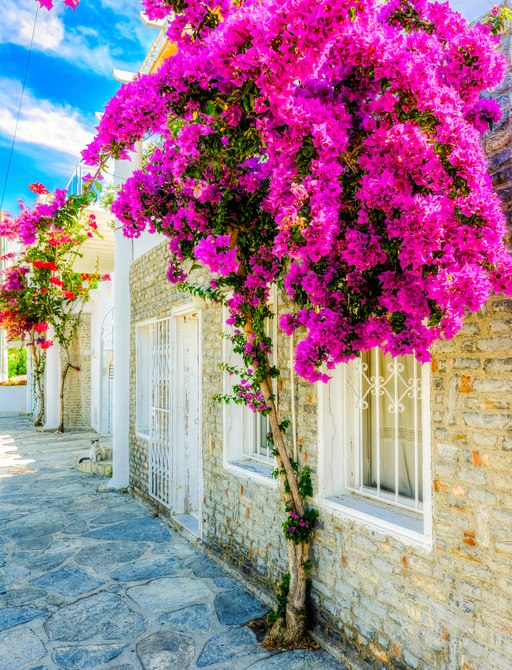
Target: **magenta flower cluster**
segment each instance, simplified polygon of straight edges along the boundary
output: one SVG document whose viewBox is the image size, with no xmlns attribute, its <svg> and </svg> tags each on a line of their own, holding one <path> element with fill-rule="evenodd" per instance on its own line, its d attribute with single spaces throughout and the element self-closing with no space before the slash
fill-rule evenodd
<svg viewBox="0 0 512 670">
<path fill-rule="evenodd" d="M 38 226 L 46 224 L 52 227 L 54 214 L 65 205 L 67 197 L 66 190 L 57 189 L 53 195 L 37 202 L 32 209 L 23 208 L 21 212 L 14 220 L 17 234 L 24 245 L 30 245 L 35 242 L 37 233 Z"/>
<path fill-rule="evenodd" d="M 493 291 L 512 293 L 512 263 L 504 241 L 506 229 L 501 205 L 491 186 L 479 136 L 501 117 L 497 103 L 481 94 L 502 81 L 507 60 L 496 52 L 497 40 L 489 25 L 471 26 L 446 4 L 417 0 L 392 0 L 383 5 L 374 0 L 247 0 L 242 3 L 144 0 L 149 17 L 162 18 L 176 10 L 168 35 L 178 42 L 178 54 L 164 62 L 158 73 L 141 76 L 123 87 L 106 108 L 96 138 L 83 155 L 91 166 L 112 155 L 125 158 L 146 132 L 163 135 L 163 145 L 155 150 L 145 171 L 137 172 L 124 186 L 113 208 L 128 236 L 159 229 L 169 237 L 173 259 L 168 278 L 180 282 L 186 277 L 182 261 L 191 258 L 205 265 L 235 290 L 229 302 L 233 323 L 250 308 L 265 304 L 270 283 L 281 278 L 297 310 L 282 317 L 281 327 L 290 335 L 298 328 L 303 335 L 296 356 L 297 372 L 311 381 L 327 380 L 326 370 L 375 345 L 394 355 L 413 352 L 421 360 L 427 360 L 433 340 L 453 336 L 461 327 L 465 309 L 478 310 Z M 233 161 L 242 141 L 247 149 L 242 161 Z M 215 148 L 219 160 L 203 160 Z M 257 200 L 259 211 L 247 215 Z"/>
<path fill-rule="evenodd" d="M 40 6 L 49 10 L 53 8 L 53 0 L 36 0 Z M 63 4 L 73 9 L 75 9 L 79 4 L 80 0 L 63 0 Z"/>
</svg>

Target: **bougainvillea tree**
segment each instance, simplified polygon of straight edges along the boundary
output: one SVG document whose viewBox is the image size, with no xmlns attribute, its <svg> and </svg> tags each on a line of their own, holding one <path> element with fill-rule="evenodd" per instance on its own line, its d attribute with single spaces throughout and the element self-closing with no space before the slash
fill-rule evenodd
<svg viewBox="0 0 512 670">
<path fill-rule="evenodd" d="M 270 285 L 281 285 L 294 307 L 279 323 L 286 334 L 300 333 L 296 356 L 296 371 L 310 382 L 327 381 L 330 369 L 376 346 L 393 355 L 412 353 L 426 362 L 432 342 L 458 332 L 466 309 L 477 310 L 493 291 L 512 293 L 511 261 L 504 243 L 505 223 L 500 204 L 491 187 L 479 135 L 501 116 L 498 104 L 481 93 L 501 82 L 507 62 L 496 53 L 497 35 L 506 13 L 496 10 L 486 25 L 471 26 L 447 5 L 417 0 L 249 0 L 234 2 L 227 0 L 143 0 L 149 18 L 173 17 L 167 35 L 178 44 L 178 53 L 153 74 L 143 75 L 123 87 L 106 108 L 95 140 L 83 155 L 91 165 L 112 157 L 125 158 L 147 132 L 164 137 L 145 167 L 125 183 L 113 207 L 128 237 L 158 230 L 169 237 L 172 256 L 168 279 L 219 301 L 227 300 L 235 350 L 242 354 L 247 368 L 235 390 L 235 399 L 269 416 L 287 516 L 283 525 L 288 544 L 290 572 L 282 584 L 280 615 L 270 635 L 281 643 L 297 642 L 305 628 L 306 577 L 315 513 L 305 502 L 312 492 L 309 472 L 289 456 L 284 422 L 277 414 L 272 389 L 277 370 L 270 365 L 266 321 L 272 314 L 267 304 Z M 199 262 L 213 273 L 209 287 L 196 287 L 186 273 Z"/>
<path fill-rule="evenodd" d="M 22 339 L 30 346 L 33 362 L 33 369 L 38 401 L 38 411 L 34 424 L 39 425 L 43 422 L 45 408 L 43 379 L 46 350 L 53 345 L 53 339 L 61 345 L 60 418 L 59 432 L 64 430 L 64 392 L 67 375 L 71 369 L 79 371 L 79 367 L 72 360 L 70 347 L 80 322 L 81 313 L 88 298 L 90 289 L 95 287 L 101 279 L 108 279 L 107 275 L 77 273 L 74 269 L 75 263 L 81 255 L 81 248 L 88 239 L 97 235 L 97 225 L 92 214 L 87 215 L 84 210 L 94 197 L 90 191 L 78 196 L 68 196 L 66 191 L 58 190 L 52 195 L 42 184 L 34 184 L 30 187 L 39 197 L 33 209 L 23 209 L 17 218 L 4 218 L 3 230 L 5 235 L 20 241 L 20 252 L 9 254 L 10 265 L 6 269 L 0 285 L 0 326 L 6 330 L 9 339 Z M 52 339 L 46 337 L 52 327 Z"/>
<path fill-rule="evenodd" d="M 41 318 L 42 309 L 40 295 L 34 295 L 34 291 L 29 285 L 28 279 L 29 267 L 19 261 L 14 253 L 8 253 L 0 259 L 11 264 L 0 273 L 0 326 L 6 333 L 8 341 L 23 341 L 30 349 L 37 411 L 34 418 L 34 424 L 39 427 L 43 423 L 45 408 L 45 400 L 43 379 L 46 359 L 45 353 L 47 348 L 52 345 L 51 341 L 46 339 L 46 332 L 49 326 Z"/>
</svg>

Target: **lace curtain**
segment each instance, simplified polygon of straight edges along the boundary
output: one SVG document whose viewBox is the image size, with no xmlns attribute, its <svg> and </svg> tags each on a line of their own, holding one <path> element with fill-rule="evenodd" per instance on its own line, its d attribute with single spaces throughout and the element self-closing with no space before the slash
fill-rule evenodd
<svg viewBox="0 0 512 670">
<path fill-rule="evenodd" d="M 412 355 L 395 358 L 376 349 L 364 354 L 361 361 L 362 375 L 362 396 L 367 401 L 359 403 L 362 416 L 363 482 L 365 486 L 376 488 L 380 476 L 380 490 L 394 495 L 397 487 L 399 495 L 415 500 L 416 476 L 418 489 L 418 500 L 421 501 L 423 496 L 422 477 L 422 428 L 421 393 L 421 366 Z"/>
</svg>

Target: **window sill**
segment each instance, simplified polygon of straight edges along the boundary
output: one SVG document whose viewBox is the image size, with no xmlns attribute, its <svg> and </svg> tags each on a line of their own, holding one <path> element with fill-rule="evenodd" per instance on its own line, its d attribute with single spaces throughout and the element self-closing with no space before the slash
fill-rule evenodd
<svg viewBox="0 0 512 670">
<path fill-rule="evenodd" d="M 250 479 L 252 479 L 272 488 L 276 488 L 277 483 L 272 476 L 272 468 L 250 460 L 238 460 L 236 461 L 229 461 L 224 464 L 225 469 L 237 475 Z"/>
<path fill-rule="evenodd" d="M 136 431 L 136 438 L 141 439 L 148 441 L 149 441 L 150 438 L 149 433 L 143 433 Z"/>
<path fill-rule="evenodd" d="M 323 499 L 320 505 L 330 512 L 344 518 L 349 518 L 360 522 L 365 525 L 384 533 L 394 535 L 409 543 L 421 546 L 428 549 L 432 547 L 432 538 L 424 530 L 425 526 L 423 516 L 413 512 L 393 507 L 352 494 L 347 494 Z"/>
</svg>

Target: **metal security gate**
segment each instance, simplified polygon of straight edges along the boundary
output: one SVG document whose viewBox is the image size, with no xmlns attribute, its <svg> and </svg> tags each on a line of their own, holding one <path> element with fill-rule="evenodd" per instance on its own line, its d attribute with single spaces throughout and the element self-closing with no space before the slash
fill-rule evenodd
<svg viewBox="0 0 512 670">
<path fill-rule="evenodd" d="M 149 492 L 151 496 L 168 508 L 172 505 L 172 488 L 171 475 L 172 471 L 171 444 L 171 397 L 172 365 L 171 334 L 171 319 L 167 318 L 151 324 L 150 341 L 151 357 L 149 431 Z"/>
</svg>

